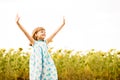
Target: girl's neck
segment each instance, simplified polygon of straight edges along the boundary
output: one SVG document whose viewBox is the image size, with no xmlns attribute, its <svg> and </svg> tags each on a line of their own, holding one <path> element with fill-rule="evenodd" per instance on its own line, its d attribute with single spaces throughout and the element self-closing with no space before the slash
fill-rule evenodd
<svg viewBox="0 0 120 80">
<path fill-rule="evenodd" d="M 44 39 L 38 39 L 40 40 L 36 40 L 39 41 L 44 41 Z"/>
</svg>

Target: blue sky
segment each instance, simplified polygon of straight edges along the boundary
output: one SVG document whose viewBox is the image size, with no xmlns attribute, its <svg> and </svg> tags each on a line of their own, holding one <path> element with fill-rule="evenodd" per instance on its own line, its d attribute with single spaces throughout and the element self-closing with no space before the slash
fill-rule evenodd
<svg viewBox="0 0 120 80">
<path fill-rule="evenodd" d="M 56 28 L 62 24 L 62 18 L 64 15 L 66 20 L 66 24 L 65 26 L 58 34 L 50 45 L 56 48 L 58 48 L 79 49 L 83 50 L 95 48 L 94 49 L 102 50 L 106 50 L 112 48 L 120 49 L 119 47 L 120 43 L 120 30 L 119 32 L 120 26 L 120 1 L 118 0 L 25 0 L 27 1 L 21 0 L 13 0 L 9 1 L 5 0 L 4 1 L 0 1 L 0 11 L 1 9 L 0 18 L 0 37 L 1 35 L 0 42 L 0 48 L 8 48 L 15 47 L 13 48 L 24 47 L 28 47 L 29 42 L 25 36 L 20 30 L 17 26 L 15 22 L 15 17 L 17 13 L 20 15 L 21 19 L 21 23 L 26 29 L 30 34 L 35 27 L 40 26 L 44 26 L 47 32 L 47 36 L 49 36 Z"/>
</svg>

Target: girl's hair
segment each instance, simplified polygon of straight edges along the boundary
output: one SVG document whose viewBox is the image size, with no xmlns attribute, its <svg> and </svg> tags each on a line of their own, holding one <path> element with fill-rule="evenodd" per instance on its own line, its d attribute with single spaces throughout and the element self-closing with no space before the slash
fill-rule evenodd
<svg viewBox="0 0 120 80">
<path fill-rule="evenodd" d="M 37 40 L 37 36 L 35 36 L 36 33 L 42 30 L 46 30 L 42 27 L 38 27 L 34 29 L 32 33 L 32 38 L 35 40 Z M 31 42 L 30 45 L 31 46 L 32 46 Z"/>
</svg>

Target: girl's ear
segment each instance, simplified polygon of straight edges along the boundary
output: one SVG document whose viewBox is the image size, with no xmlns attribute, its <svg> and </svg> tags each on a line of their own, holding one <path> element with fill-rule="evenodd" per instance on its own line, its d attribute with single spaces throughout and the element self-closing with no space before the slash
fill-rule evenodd
<svg viewBox="0 0 120 80">
<path fill-rule="evenodd" d="M 37 41 L 37 37 L 38 37 L 36 32 L 34 35 L 34 37 Z"/>
<path fill-rule="evenodd" d="M 36 37 L 37 35 L 35 32 L 34 36 Z"/>
</svg>

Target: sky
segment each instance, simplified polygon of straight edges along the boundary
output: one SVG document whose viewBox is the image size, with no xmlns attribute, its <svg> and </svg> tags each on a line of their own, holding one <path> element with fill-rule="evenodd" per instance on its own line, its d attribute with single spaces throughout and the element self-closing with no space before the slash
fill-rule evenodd
<svg viewBox="0 0 120 80">
<path fill-rule="evenodd" d="M 120 0 L 1 0 L 0 3 L 0 48 L 17 48 L 21 47 L 24 48 L 28 48 L 29 41 L 23 33 L 18 27 L 15 22 L 15 18 L 17 13 L 21 17 L 20 22 L 28 32 L 30 34 L 31 34 L 33 29 L 38 26 L 43 26 L 46 30 L 47 34 L 47 38 L 53 32 L 62 24 L 62 19 L 64 15 L 65 17 L 66 23 L 62 30 L 57 34 L 53 40 L 53 42 L 49 44 L 50 47 L 67 49 L 82 50 L 92 49 L 101 50 L 107 50 L 112 48 L 116 49 L 120 49 L 120 30 L 119 32 L 120 26 Z"/>
</svg>

